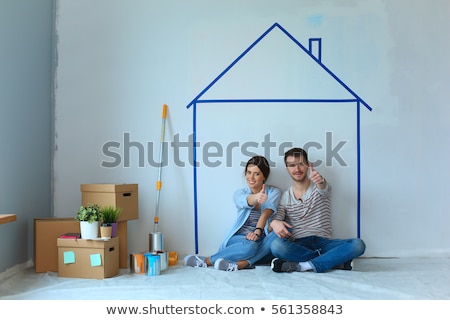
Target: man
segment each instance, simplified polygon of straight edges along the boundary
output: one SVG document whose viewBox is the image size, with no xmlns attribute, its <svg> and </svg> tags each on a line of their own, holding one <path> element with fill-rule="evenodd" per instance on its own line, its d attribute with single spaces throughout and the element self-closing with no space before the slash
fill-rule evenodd
<svg viewBox="0 0 450 320">
<path fill-rule="evenodd" d="M 270 247 L 272 253 L 276 258 L 272 260 L 272 270 L 276 272 L 311 271 L 319 273 L 325 272 L 331 269 L 342 269 L 351 270 L 351 263 L 353 259 L 362 255 L 365 250 L 365 244 L 360 238 L 346 239 L 332 239 L 330 186 L 322 175 L 313 168 L 312 164 L 309 163 L 307 154 L 302 148 L 292 148 L 285 153 L 284 160 L 287 170 L 293 181 L 293 185 L 282 194 L 277 212 L 273 217 L 270 225 L 277 236 L 272 242 Z"/>
</svg>

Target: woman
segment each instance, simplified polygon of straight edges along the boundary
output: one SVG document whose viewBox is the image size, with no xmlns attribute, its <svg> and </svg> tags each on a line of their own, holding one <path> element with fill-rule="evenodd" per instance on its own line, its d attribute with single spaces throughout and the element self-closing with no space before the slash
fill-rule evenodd
<svg viewBox="0 0 450 320">
<path fill-rule="evenodd" d="M 268 223 L 269 217 L 276 212 L 281 193 L 279 189 L 273 186 L 265 185 L 270 173 L 270 167 L 267 159 L 262 156 L 253 156 L 247 163 L 244 171 L 247 184 L 247 186 L 236 191 L 233 197 L 238 213 L 237 219 L 220 246 L 218 252 L 208 257 L 192 255 L 189 255 L 184 258 L 184 265 L 195 267 L 203 267 L 214 266 L 215 269 L 227 271 L 233 271 L 249 267 L 270 252 L 270 244 L 266 243 L 268 233 Z"/>
</svg>

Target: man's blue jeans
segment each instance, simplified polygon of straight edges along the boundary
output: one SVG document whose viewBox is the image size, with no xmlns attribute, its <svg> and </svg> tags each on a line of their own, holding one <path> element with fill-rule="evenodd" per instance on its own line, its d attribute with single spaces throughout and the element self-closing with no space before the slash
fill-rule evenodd
<svg viewBox="0 0 450 320">
<path fill-rule="evenodd" d="M 360 238 L 344 239 L 329 239 L 316 236 L 310 236 L 293 240 L 276 237 L 271 243 L 270 247 L 271 251 L 274 256 L 288 261 L 303 262 L 307 261 L 311 263 L 314 272 L 320 273 L 325 272 L 333 268 L 362 255 L 365 250 L 365 244 Z"/>
</svg>

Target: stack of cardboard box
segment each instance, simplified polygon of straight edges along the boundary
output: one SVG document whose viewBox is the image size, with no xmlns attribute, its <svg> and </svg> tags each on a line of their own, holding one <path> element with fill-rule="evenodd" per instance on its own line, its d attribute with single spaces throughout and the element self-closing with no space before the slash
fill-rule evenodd
<svg viewBox="0 0 450 320">
<path fill-rule="evenodd" d="M 74 218 L 53 218 L 35 219 L 34 224 L 35 248 L 34 252 L 35 258 L 35 272 L 58 272 L 61 265 L 58 260 L 62 261 L 67 268 L 62 276 L 69 276 L 89 278 L 109 277 L 118 273 L 118 268 L 128 269 L 127 226 L 127 220 L 139 219 L 138 206 L 138 184 L 82 184 L 80 188 L 82 195 L 82 206 L 90 203 L 102 206 L 109 205 L 123 208 L 118 221 L 118 230 L 117 239 L 113 238 L 108 241 L 102 241 L 63 239 L 58 239 L 65 233 L 80 233 L 79 221 Z M 94 259 L 100 257 L 102 265 L 98 265 L 99 261 L 94 261 L 92 265 L 100 268 L 87 268 L 86 275 L 73 270 L 86 269 L 86 259 L 85 254 L 93 249 Z M 75 254 L 75 261 L 70 262 L 72 253 L 66 253 L 66 260 L 64 260 L 64 252 L 71 252 L 70 247 Z M 117 273 L 114 264 L 113 259 L 118 259 Z M 73 208 L 75 212 L 79 208 Z M 72 271 L 67 274 L 67 270 Z"/>
</svg>

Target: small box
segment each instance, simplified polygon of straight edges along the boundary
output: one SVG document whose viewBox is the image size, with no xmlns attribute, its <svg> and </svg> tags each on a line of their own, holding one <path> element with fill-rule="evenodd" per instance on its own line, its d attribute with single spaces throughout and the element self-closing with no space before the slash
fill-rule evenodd
<svg viewBox="0 0 450 320">
<path fill-rule="evenodd" d="M 60 277 L 81 278 L 102 279 L 116 276 L 119 272 L 119 236 L 108 240 L 101 240 L 65 239 L 57 238 L 58 256 L 58 273 Z"/>
<path fill-rule="evenodd" d="M 57 238 L 66 233 L 80 233 L 80 223 L 74 218 L 36 218 L 34 221 L 34 262 L 35 272 L 58 272 L 58 250 L 56 242 Z"/>
<path fill-rule="evenodd" d="M 111 205 L 117 208 L 118 207 L 122 208 L 118 221 L 134 220 L 139 218 L 138 201 L 138 184 L 81 184 L 80 189 L 82 193 L 82 205 L 86 206 L 88 203 L 95 204 L 102 206 Z"/>
</svg>

